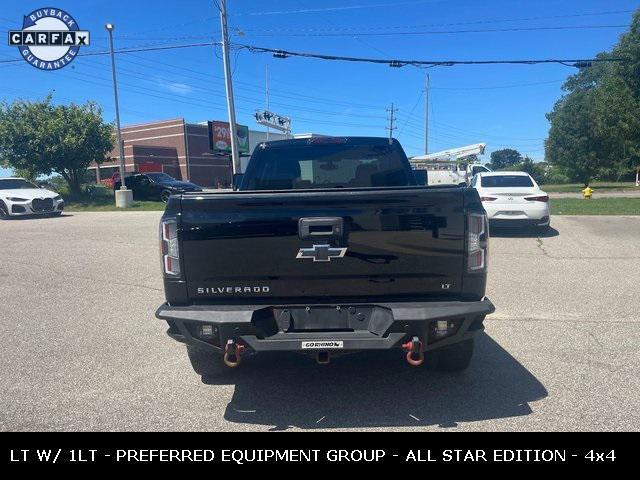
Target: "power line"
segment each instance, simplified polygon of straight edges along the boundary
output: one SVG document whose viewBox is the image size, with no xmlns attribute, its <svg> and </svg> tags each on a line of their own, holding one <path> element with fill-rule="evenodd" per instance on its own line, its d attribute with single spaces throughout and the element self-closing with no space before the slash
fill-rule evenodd
<svg viewBox="0 0 640 480">
<path fill-rule="evenodd" d="M 203 103 L 220 108 L 222 105 L 200 100 L 196 104 L 190 99 L 181 100 L 173 96 L 171 97 L 155 95 L 151 93 L 147 90 L 139 91 L 140 85 L 123 83 L 123 85 L 134 88 L 133 93 L 150 96 L 188 105 L 199 106 Z M 300 111 L 309 111 L 309 113 L 317 113 L 325 115 L 344 116 L 376 119 L 384 117 L 371 115 L 357 115 L 349 113 L 339 112 L 332 112 L 325 110 L 302 108 L 285 103 L 277 102 L 278 105 Z M 465 135 L 474 134 L 485 137 L 500 138 L 508 141 L 535 140 L 537 139 L 525 139 L 502 137 L 495 135 L 482 132 L 472 132 L 466 129 L 461 129 L 452 125 L 445 125 L 440 122 L 435 122 L 436 126 L 444 125 L 443 127 L 457 131 Z M 411 118 L 418 118 L 413 115 L 417 101 L 413 108 L 409 113 L 402 127 L 403 132 L 406 128 L 414 128 L 421 131 L 422 126 L 418 121 L 414 122 Z M 127 76 L 152 83 L 149 76 L 137 71 L 124 68 L 119 69 Z M 164 62 L 154 62 L 153 66 L 154 70 L 163 70 L 158 68 L 158 63 L 179 70 L 184 70 L 184 67 L 175 66 Z M 298 101 L 313 102 L 318 103 L 315 97 L 303 95 L 306 99 L 302 100 L 288 95 L 286 97 L 295 99 Z M 346 124 L 342 122 L 345 126 L 349 126 L 365 128 L 375 128 L 375 125 L 365 125 L 352 123 Z M 305 119 L 303 120 L 320 124 L 337 125 L 337 122 L 323 122 L 316 119 Z M 213 92 L 214 90 L 200 86 L 188 85 L 194 89 L 206 92 Z M 193 70 L 188 70 L 198 74 L 202 78 L 210 79 L 210 76 L 199 71 Z M 238 98 L 246 100 L 250 102 L 256 102 L 257 99 L 240 95 Z M 124 61 L 145 67 L 143 64 L 127 59 Z M 102 77 L 87 75 L 100 81 Z M 85 63 L 84 66 L 92 68 L 99 68 Z M 138 57 L 135 54 L 128 54 L 127 57 L 131 56 Z M 192 76 L 197 81 L 202 79 Z M 139 58 L 147 63 L 147 59 L 141 58 Z M 247 85 L 252 86 L 252 84 L 241 82 Z M 180 71 L 181 75 L 184 75 L 184 71 Z M 171 73 L 168 69 L 163 71 Z M 150 90 L 160 92 L 157 89 Z M 328 98 L 327 103 L 332 102 Z M 251 112 L 247 108 L 245 112 Z M 95 82 L 89 82 L 95 85 Z M 262 93 L 261 87 L 259 92 Z M 26 65 L 23 61 L 22 65 Z"/>
<path fill-rule="evenodd" d="M 270 15 L 297 14 L 315 13 L 335 11 L 343 11 L 350 10 L 367 9 L 383 7 L 398 7 L 403 5 L 407 5 L 430 2 L 432 0 L 416 0 L 412 1 L 408 1 L 392 3 L 373 4 L 355 5 L 348 6 L 326 7 L 290 10 L 255 12 L 243 13 L 237 13 L 233 15 L 261 16 Z"/>
<path fill-rule="evenodd" d="M 201 70 L 190 69 L 190 68 L 169 63 L 165 61 L 154 60 L 152 61 L 135 54 L 128 54 L 122 61 L 146 68 L 153 68 L 154 71 L 162 71 L 174 74 L 177 72 L 184 77 L 193 79 L 200 82 L 205 81 L 210 81 L 212 77 L 216 79 L 222 80 L 222 77 L 212 74 L 205 73 Z M 296 93 L 289 90 L 284 91 L 274 88 L 270 88 L 270 96 L 285 98 L 294 100 L 298 102 L 312 102 L 315 104 L 320 103 L 328 105 L 351 107 L 361 109 L 372 109 L 379 110 L 381 105 L 364 104 L 324 97 L 320 97 Z M 262 94 L 263 92 L 263 87 L 259 85 L 237 80 L 236 83 L 242 85 Z M 147 63 L 149 65 L 131 60 L 130 57 L 133 57 Z M 176 71 L 159 68 L 160 65 L 167 67 Z M 189 71 L 192 75 L 184 74 Z M 372 114 L 367 117 L 374 118 Z M 279 105 L 286 105 L 280 102 Z"/>
<path fill-rule="evenodd" d="M 290 110 L 336 116 L 372 119 L 384 119 L 384 116 L 361 113 L 361 114 L 337 111 L 331 111 L 309 107 L 305 107 L 297 104 L 287 103 L 275 98 L 274 105 Z M 353 106 L 357 108 L 380 108 L 372 105 L 362 106 L 348 102 L 304 95 L 300 95 L 289 91 L 290 95 L 272 93 L 270 94 L 279 97 L 293 99 L 297 102 L 311 102 L 315 104 L 320 103 L 333 106 L 346 105 Z M 122 67 L 119 69 L 125 75 L 134 77 L 143 80 L 150 81 L 148 75 Z M 199 75 L 195 76 L 186 75 L 183 71 L 178 72 L 184 77 L 193 79 L 199 82 L 203 80 L 210 80 L 211 76 L 195 70 L 187 70 Z M 252 91 L 263 94 L 262 87 L 246 82 L 237 81 L 236 83 L 243 85 L 243 92 Z M 171 70 L 159 68 L 161 64 L 177 70 L 184 70 L 184 68 L 163 62 L 158 62 L 154 61 L 152 66 L 155 71 L 164 71 L 172 74 Z M 123 60 L 124 63 L 131 63 L 146 68 L 146 65 L 129 59 L 130 56 L 140 57 L 129 53 Z M 206 92 L 216 92 L 211 88 L 207 88 L 199 85 L 187 84 L 195 90 Z M 255 98 L 236 94 L 237 98 L 255 102 L 260 102 Z M 422 95 L 422 92 L 409 112 L 411 117 Z M 495 88 L 508 88 L 514 87 L 517 85 L 509 85 L 508 86 L 480 87 L 488 89 Z M 535 85 L 532 83 L 526 83 L 522 86 Z M 401 131 L 407 123 L 404 121 Z M 540 83 L 548 83 L 546 82 L 536 82 L 535 84 Z M 140 59 L 146 62 L 146 59 Z"/>
<path fill-rule="evenodd" d="M 154 60 L 153 65 L 149 66 L 130 60 L 128 57 L 132 56 L 138 58 L 144 62 L 150 61 L 134 54 L 138 52 L 154 51 L 156 48 L 138 48 L 115 50 L 115 53 L 127 53 L 127 58 L 122 60 L 126 63 L 130 63 L 147 68 L 153 67 L 153 69 L 176 74 L 165 69 L 158 68 L 158 65 L 163 65 L 179 71 L 180 75 L 199 81 L 205 80 L 210 81 L 212 76 L 217 79 L 223 79 L 219 76 L 206 74 L 200 70 L 190 69 L 186 67 L 170 64 L 164 61 Z M 272 96 L 291 99 L 300 102 L 311 102 L 365 109 L 379 109 L 380 105 L 364 104 L 295 93 L 294 92 L 280 93 L 282 91 L 276 89 L 272 89 Z M 254 89 L 258 89 L 262 93 L 262 87 L 246 82 L 240 81 L 236 81 L 236 83 L 248 86 Z M 25 61 L 22 59 L 12 59 L 8 60 L 0 60 L 0 63 L 8 64 L 15 63 L 19 64 Z M 177 46 L 169 46 L 162 49 L 182 48 L 186 48 L 190 45 L 181 45 Z M 92 57 L 96 57 L 110 52 L 92 52 Z M 185 71 L 198 75 L 199 77 L 186 75 Z M 373 118 L 381 118 L 373 115 L 366 115 L 366 117 Z M 290 106 L 281 102 L 275 102 L 281 105 Z M 195 44 L 194 46 L 210 45 L 208 44 Z M 327 113 L 319 111 L 316 113 Z M 85 56 L 83 53 L 78 55 Z M 136 73 L 135 71 L 127 70 Z"/>
<path fill-rule="evenodd" d="M 584 59 L 545 59 L 491 60 L 446 60 L 442 61 L 428 60 L 404 60 L 341 56 L 303 52 L 299 52 L 268 48 L 242 44 L 232 44 L 236 47 L 244 48 L 253 53 L 271 53 L 276 58 L 299 57 L 327 60 L 358 62 L 381 64 L 386 64 L 392 67 L 413 66 L 434 66 L 475 65 L 489 65 L 508 64 L 512 65 L 559 64 L 576 67 L 588 67 L 591 63 L 614 62 L 622 62 L 626 59 L 613 57 Z M 189 44 L 120 49 L 113 52 L 117 54 L 168 50 L 220 45 L 220 42 L 203 42 Z M 108 51 L 79 53 L 78 56 L 88 57 L 93 56 L 110 55 Z M 10 60 L 0 60 L 0 64 L 7 63 L 17 63 L 24 59 L 12 59 Z"/>
<path fill-rule="evenodd" d="M 519 32 L 540 31 L 561 30 L 594 29 L 629 28 L 630 24 L 618 24 L 614 25 L 585 25 L 563 26 L 529 27 L 516 27 L 504 28 L 482 29 L 448 30 L 414 31 L 392 32 L 371 32 L 315 33 L 304 33 L 254 34 L 254 36 L 261 37 L 270 37 L 274 36 L 283 37 L 341 37 L 364 36 L 399 36 L 422 35 L 443 35 L 478 33 L 502 33 Z"/>
<path fill-rule="evenodd" d="M 612 15 L 633 13 L 636 10 L 622 10 L 598 12 L 589 12 L 573 14 L 546 16 L 526 17 L 503 19 L 488 19 L 463 22 L 441 23 L 410 25 L 398 25 L 392 26 L 386 25 L 369 27 L 370 30 L 382 30 L 423 28 L 440 27 L 446 27 L 470 25 L 490 24 L 494 23 L 523 22 L 583 17 Z M 327 32 L 352 31 L 361 28 L 350 26 L 338 26 L 330 27 L 325 26 L 320 28 L 311 27 L 309 28 L 277 28 L 255 29 L 242 29 L 243 32 L 261 32 L 270 33 L 289 32 L 293 33 L 300 32 Z"/>
<path fill-rule="evenodd" d="M 543 138 L 522 138 L 503 136 L 488 133 L 459 127 L 438 121 L 431 122 L 435 129 L 441 132 L 444 130 L 446 134 L 452 137 L 463 138 L 467 138 L 471 136 L 476 137 L 480 137 L 491 140 L 499 141 L 516 142 L 522 145 L 526 143 L 538 144 L 545 139 Z M 407 120 L 407 127 L 409 131 L 417 135 L 423 136 L 423 126 L 412 120 Z"/>
<path fill-rule="evenodd" d="M 552 84 L 563 83 L 567 79 L 559 79 L 557 80 L 553 80 L 537 82 L 524 83 L 504 85 L 492 86 L 468 87 L 431 87 L 431 90 L 461 91 L 486 90 L 490 90 L 507 89 L 523 87 Z"/>
<path fill-rule="evenodd" d="M 164 71 L 175 75 L 174 71 L 160 68 L 160 66 L 165 66 L 178 72 L 181 76 L 201 82 L 203 80 L 210 81 L 212 76 L 217 79 L 222 79 L 222 77 L 205 73 L 201 70 L 192 69 L 158 60 L 149 60 L 135 54 L 127 54 L 122 61 L 126 63 L 131 63 L 146 68 L 152 68 L 156 71 Z M 365 104 L 357 103 L 339 99 L 315 96 L 297 93 L 290 90 L 283 91 L 276 88 L 270 88 L 270 96 L 294 100 L 298 102 L 317 103 L 333 106 L 344 106 L 358 109 L 379 110 L 381 105 Z M 430 87 L 431 90 L 458 90 L 463 91 L 505 89 L 533 86 L 564 82 L 565 78 L 549 81 L 479 87 Z M 236 80 L 236 84 L 243 85 L 243 90 L 251 90 L 263 94 L 263 87 L 252 83 Z M 295 106 L 276 99 L 275 103 L 280 106 L 298 110 L 313 111 L 305 107 Z M 364 118 L 383 118 L 377 115 L 362 114 L 358 115 L 336 111 L 336 115 L 358 116 Z M 148 65 L 131 60 L 131 56 L 149 64 Z M 328 111 L 314 110 L 314 113 L 328 114 Z M 187 75 L 185 71 L 195 74 Z"/>
<path fill-rule="evenodd" d="M 622 62 L 626 59 L 612 57 L 585 59 L 526 59 L 504 60 L 447 60 L 443 61 L 429 60 L 409 60 L 387 59 L 360 57 L 355 57 L 291 51 L 247 45 L 237 45 L 248 50 L 253 53 L 270 53 L 276 58 L 299 57 L 338 61 L 359 62 L 379 64 L 385 64 L 391 67 L 402 67 L 407 65 L 414 66 L 443 66 L 466 65 L 491 65 L 506 64 L 513 65 L 560 64 L 577 67 L 586 67 L 593 63 L 612 62 Z"/>
<path fill-rule="evenodd" d="M 185 99 L 173 96 L 164 95 L 157 90 L 153 90 L 128 83 L 120 82 L 122 91 L 153 98 L 157 98 L 175 103 L 200 107 L 212 107 L 224 109 L 225 105 L 222 103 L 215 103 L 210 101 L 199 99 Z M 104 83 L 102 77 L 83 73 L 68 74 L 64 72 L 59 75 L 76 79 L 74 80 L 107 88 L 111 87 L 108 83 Z M 324 121 L 311 118 L 296 116 L 296 120 L 313 123 L 336 126 L 344 126 L 362 128 L 379 128 L 379 125 L 342 122 L 338 122 Z M 248 108 L 240 109 L 238 110 L 251 116 L 255 113 L 255 109 Z M 101 82 L 91 81 L 85 77 L 94 78 Z M 157 93 L 151 93 L 152 91 Z"/>
<path fill-rule="evenodd" d="M 115 54 L 155 51 L 190 48 L 197 47 L 220 45 L 220 42 L 203 42 L 199 43 L 194 43 L 177 45 L 142 47 L 134 47 L 114 50 Z M 101 51 L 97 52 L 89 52 L 76 54 L 81 57 L 109 55 L 110 51 Z M 12 63 L 24 61 L 24 59 L 14 59 L 10 60 L 0 60 L 0 63 Z"/>
<path fill-rule="evenodd" d="M 170 97 L 156 95 L 152 95 L 147 92 L 144 93 L 135 91 L 128 88 L 123 88 L 123 90 L 147 96 L 151 96 L 155 98 L 161 98 L 179 103 L 192 104 L 189 102 L 184 102 L 178 99 Z M 441 138 L 457 141 L 463 137 L 440 133 L 435 136 L 434 143 L 442 144 L 446 144 Z M 521 143 L 510 142 L 512 143 L 492 143 L 492 145 L 500 147 L 518 147 L 521 151 L 528 150 L 532 151 L 529 147 Z M 129 114 L 134 114 L 140 118 L 147 118 L 146 113 L 133 110 L 122 109 Z M 95 82 L 82 78 L 78 78 L 78 80 L 94 85 L 98 85 L 108 87 L 108 84 Z M 407 132 L 400 135 L 421 140 L 423 136 Z M 404 147 L 419 152 L 420 148 L 413 146 L 406 142 L 403 142 Z M 62 97 L 55 93 L 54 98 L 61 98 L 71 102 L 72 98 Z M 356 125 L 362 127 L 373 128 L 376 126 L 370 125 Z M 325 124 L 338 125 L 328 122 L 320 122 Z M 26 93 L 35 94 L 38 92 L 30 91 Z M 64 74 L 65 76 L 72 77 L 73 75 Z M 10 88 L 9 90 L 16 90 Z"/>
<path fill-rule="evenodd" d="M 179 98 L 155 95 L 146 90 L 139 92 L 140 86 L 120 82 L 124 85 L 134 88 L 133 93 L 145 95 L 188 105 L 199 106 L 203 103 L 220 108 L 223 105 L 200 100 L 194 103 L 188 99 L 180 100 Z M 458 135 L 463 134 L 467 135 L 472 134 L 511 141 L 529 141 L 538 139 L 527 139 L 503 137 L 483 132 L 474 132 L 451 125 L 447 125 L 440 122 L 435 122 L 436 127 L 441 126 L 448 129 L 459 132 Z M 278 102 L 277 104 L 294 110 L 305 111 L 327 115 L 344 116 L 376 119 L 384 117 L 371 115 L 357 115 L 340 112 L 333 112 L 315 109 L 312 111 L 306 108 L 295 107 L 292 105 Z M 414 122 L 411 118 L 418 118 L 413 115 L 417 101 L 413 108 L 409 113 L 401 129 L 412 128 L 420 131 L 422 127 L 417 120 Z M 120 69 L 126 76 L 150 82 L 149 76 L 139 72 L 125 68 Z M 375 128 L 375 125 L 366 125 L 350 123 L 344 126 L 350 126 L 366 128 Z M 322 122 L 315 119 L 305 119 L 304 120 L 311 122 L 321 123 L 329 125 L 335 125 L 338 123 L 332 122 Z M 198 86 L 189 85 L 194 89 L 209 92 L 213 92 L 213 90 Z M 239 98 L 252 102 L 258 101 L 254 98 L 248 97 L 240 95 Z M 162 62 L 158 63 L 177 69 L 183 69 L 183 67 L 175 66 Z M 316 101 L 313 96 L 302 96 L 312 100 L 296 100 L 300 101 Z M 127 59 L 124 61 L 143 66 L 145 65 Z M 192 70 L 208 80 L 208 75 Z M 98 80 L 102 80 L 102 77 L 87 75 Z M 157 63 L 154 63 L 154 69 L 158 69 Z M 86 64 L 83 66 L 97 68 Z M 250 109 L 243 110 L 252 113 Z M 194 76 L 193 79 L 201 80 Z M 95 85 L 95 82 L 87 82 Z M 135 56 L 133 53 L 128 55 Z M 141 60 L 147 61 L 145 58 Z"/>
<path fill-rule="evenodd" d="M 384 119 L 385 117 L 380 115 L 360 114 L 323 110 L 283 102 L 276 100 L 273 104 L 291 110 L 326 115 L 372 119 Z M 151 83 L 158 83 L 145 74 L 121 66 L 119 69 L 121 75 L 145 81 Z M 204 87 L 200 85 L 194 85 L 186 82 L 185 85 L 194 90 L 209 93 L 217 93 L 215 89 Z M 256 103 L 262 102 L 256 98 L 240 94 L 235 94 L 236 98 Z M 92 65 L 84 65 L 86 67 L 95 68 L 101 71 L 103 69 Z M 156 64 L 153 69 L 172 73 L 168 70 L 158 69 Z M 192 78 L 202 83 L 202 79 L 195 77 L 186 77 Z M 312 101 L 317 104 L 318 100 L 303 100 L 306 101 Z M 256 88 L 255 91 L 262 93 L 262 90 Z M 235 81 L 237 83 L 242 84 L 246 82 Z M 132 63 L 143 66 L 142 64 L 135 62 Z M 124 59 L 124 63 L 127 63 L 127 59 Z M 207 80 L 210 80 L 210 77 L 206 76 Z M 248 90 L 245 86 L 242 90 Z"/>
<path fill-rule="evenodd" d="M 410 118 L 415 110 L 425 92 L 424 90 L 420 90 L 420 92 L 416 100 L 400 130 L 399 131 L 398 135 L 400 136 L 406 128 Z"/>
<path fill-rule="evenodd" d="M 504 141 L 521 144 L 529 143 L 538 145 L 545 137 L 535 138 L 520 138 L 496 135 L 461 127 L 438 121 L 431 122 L 437 131 L 448 130 L 446 134 L 452 138 L 456 138 L 465 139 L 471 136 L 493 139 L 497 141 Z M 417 116 L 411 115 L 412 117 L 404 119 L 407 127 L 411 133 L 422 138 L 424 134 L 422 125 Z"/>
<path fill-rule="evenodd" d="M 201 35 L 191 35 L 169 36 L 153 36 L 155 37 L 140 36 L 136 34 L 122 35 L 122 39 L 118 36 L 118 42 L 135 42 L 145 41 L 145 43 L 135 45 L 135 47 L 158 46 L 170 44 L 178 42 L 187 41 L 195 42 L 196 41 L 209 40 L 214 41 L 216 37 L 215 34 L 219 34 L 221 32 L 213 32 L 214 34 Z M 97 45 L 95 41 L 98 40 L 102 41 L 108 39 L 108 37 L 98 36 L 92 36 L 91 39 L 93 46 Z M 105 46 L 101 42 L 99 46 Z"/>
</svg>

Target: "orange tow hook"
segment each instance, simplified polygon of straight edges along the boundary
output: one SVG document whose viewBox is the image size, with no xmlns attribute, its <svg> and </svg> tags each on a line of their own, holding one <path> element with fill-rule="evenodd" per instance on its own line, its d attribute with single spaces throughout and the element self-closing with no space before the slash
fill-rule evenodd
<svg viewBox="0 0 640 480">
<path fill-rule="evenodd" d="M 417 366 L 421 365 L 424 361 L 424 353 L 422 350 L 422 343 L 418 337 L 414 336 L 411 340 L 401 345 L 403 349 L 407 352 L 406 359 L 409 364 L 413 366 Z"/>
<path fill-rule="evenodd" d="M 225 348 L 224 359 L 223 357 L 224 362 L 228 367 L 233 368 L 237 367 L 241 362 L 241 355 L 247 347 L 243 344 L 237 343 L 232 339 L 228 339 Z"/>
</svg>

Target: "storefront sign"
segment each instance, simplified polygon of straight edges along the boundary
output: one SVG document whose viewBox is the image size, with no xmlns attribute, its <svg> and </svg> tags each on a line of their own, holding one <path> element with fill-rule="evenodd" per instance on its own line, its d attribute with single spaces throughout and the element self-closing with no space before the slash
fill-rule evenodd
<svg viewBox="0 0 640 480">
<path fill-rule="evenodd" d="M 231 152 L 231 142 L 230 127 L 228 122 L 214 121 L 208 121 L 209 137 L 209 147 L 211 151 L 226 152 Z M 240 125 L 236 125 L 237 131 L 237 142 L 239 153 L 249 153 L 249 130 L 248 126 Z"/>
</svg>

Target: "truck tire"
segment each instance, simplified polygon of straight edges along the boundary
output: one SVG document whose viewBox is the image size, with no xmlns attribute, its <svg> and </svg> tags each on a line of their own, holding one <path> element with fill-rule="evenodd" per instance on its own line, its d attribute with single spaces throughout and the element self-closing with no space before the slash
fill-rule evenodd
<svg viewBox="0 0 640 480">
<path fill-rule="evenodd" d="M 474 346 L 474 339 L 469 339 L 434 351 L 433 350 L 431 362 L 435 370 L 442 371 L 453 372 L 465 370 L 469 365 L 473 354 Z"/>
<path fill-rule="evenodd" d="M 222 374 L 227 368 L 223 363 L 222 356 L 217 354 L 213 351 L 196 345 L 187 345 L 187 352 L 189 360 L 195 373 L 202 376 L 210 376 Z"/>
<path fill-rule="evenodd" d="M 164 203 L 168 203 L 169 198 L 171 195 L 171 191 L 167 190 L 163 190 L 160 195 L 160 200 Z"/>
</svg>

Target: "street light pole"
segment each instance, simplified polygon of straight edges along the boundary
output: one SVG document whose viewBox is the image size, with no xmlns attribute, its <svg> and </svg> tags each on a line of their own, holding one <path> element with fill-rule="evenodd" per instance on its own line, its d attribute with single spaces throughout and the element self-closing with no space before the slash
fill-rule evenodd
<svg viewBox="0 0 640 480">
<path fill-rule="evenodd" d="M 425 92 L 425 130 L 424 151 L 425 155 L 429 153 L 428 150 L 429 125 L 429 102 L 430 78 L 429 74 L 426 75 Z"/>
<path fill-rule="evenodd" d="M 265 89 L 266 105 L 266 109 L 268 112 L 270 108 L 269 103 L 269 78 L 268 65 L 265 65 Z M 270 129 L 267 125 L 266 130 L 266 140 L 269 141 Z"/>
<path fill-rule="evenodd" d="M 117 86 L 114 51 L 113 44 L 113 38 L 112 34 L 114 27 L 112 23 L 107 23 L 104 28 L 108 31 L 110 51 L 112 70 L 112 75 L 114 91 L 117 137 L 119 156 L 119 169 L 121 185 L 120 190 L 115 191 L 116 207 L 123 208 L 127 208 L 131 206 L 132 200 L 132 191 L 127 189 L 125 182 L 125 167 L 124 150 L 121 135 L 121 128 L 119 110 L 119 100 Z"/>
<path fill-rule="evenodd" d="M 227 20 L 226 0 L 219 0 L 220 19 L 222 34 L 222 50 L 226 92 L 231 142 L 232 170 L 234 175 L 241 173 L 241 167 L 238 149 L 237 138 L 237 131 L 233 91 L 231 72 L 230 68 L 229 47 Z"/>
</svg>

